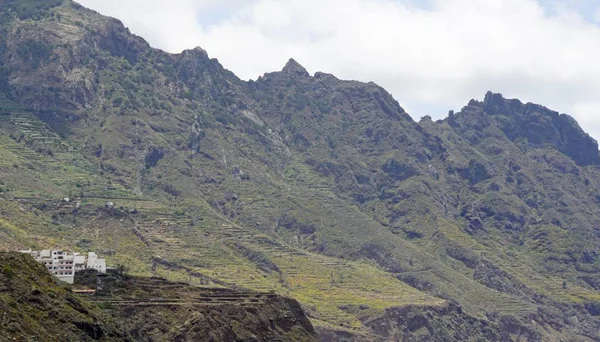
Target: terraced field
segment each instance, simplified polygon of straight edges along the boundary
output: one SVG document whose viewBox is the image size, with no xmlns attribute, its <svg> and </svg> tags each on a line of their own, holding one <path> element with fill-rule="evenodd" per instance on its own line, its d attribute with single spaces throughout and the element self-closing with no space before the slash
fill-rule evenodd
<svg viewBox="0 0 600 342">
<path fill-rule="evenodd" d="M 133 198 L 132 194 L 118 184 L 108 184 L 107 180 L 99 177 L 100 171 L 96 166 L 92 164 L 56 133 L 51 130 L 45 123 L 23 107 L 0 94 L 0 116 L 2 120 L 0 128 L 4 134 L 0 134 L 0 153 L 3 157 L 0 166 L 12 166 L 16 169 L 25 167 L 26 171 L 13 170 L 15 179 L 14 183 L 18 185 L 11 194 L 14 198 L 35 198 L 41 196 L 45 197 L 57 195 L 56 190 L 79 197 L 87 196 L 92 197 Z M 33 184 L 25 179 L 32 178 L 40 181 Z M 19 182 L 21 177 L 24 182 Z M 13 179 L 12 176 L 5 179 Z"/>
<path fill-rule="evenodd" d="M 125 278 L 127 290 L 114 289 L 110 277 L 99 277 L 103 288 L 99 296 L 91 297 L 90 301 L 97 304 L 124 306 L 197 306 L 201 307 L 225 305 L 248 306 L 255 306 L 266 303 L 270 299 L 276 298 L 278 295 L 265 293 L 233 291 L 229 289 L 204 287 L 191 287 L 186 283 L 174 283 L 162 278 Z M 137 295 L 132 297 L 132 292 Z M 165 297 L 165 293 L 170 294 Z"/>
<path fill-rule="evenodd" d="M 224 223 L 218 226 L 203 228 L 190 227 L 189 223 L 173 217 L 166 218 L 163 214 L 158 221 L 148 223 L 140 230 L 154 250 L 168 262 L 165 267 L 170 270 L 156 273 L 173 278 L 183 280 L 194 279 L 193 274 L 202 279 L 212 279 L 225 286 L 262 291 L 273 291 L 296 298 L 304 305 L 312 319 L 329 323 L 359 329 L 361 325 L 356 316 L 339 308 L 346 306 L 365 307 L 372 311 L 380 312 L 386 308 L 410 304 L 437 305 L 443 302 L 398 282 L 394 277 L 374 267 L 365 264 L 332 258 L 284 245 L 263 234 L 250 232 L 234 225 Z M 267 260 L 276 266 L 277 270 L 261 271 L 259 266 Z M 253 253 L 250 259 L 242 253 L 236 251 L 235 245 L 242 245 Z M 172 266 L 186 267 L 184 273 L 172 274 L 182 270 Z"/>
<path fill-rule="evenodd" d="M 360 330 L 362 326 L 355 313 L 348 311 L 346 307 L 362 307 L 364 312 L 377 313 L 387 308 L 409 304 L 436 305 L 443 302 L 407 286 L 383 271 L 371 265 L 328 257 L 284 244 L 259 231 L 249 230 L 231 222 L 216 219 L 214 214 L 206 214 L 206 220 L 197 220 L 193 212 L 187 214 L 179 213 L 166 203 L 138 196 L 101 176 L 98 168 L 84 158 L 36 117 L 22 107 L 5 98 L 0 98 L 0 112 L 5 120 L 0 127 L 11 132 L 14 139 L 8 134 L 0 135 L 0 167 L 11 169 L 13 165 L 31 165 L 22 176 L 30 179 L 43 174 L 44 184 L 22 182 L 18 189 L 12 189 L 6 195 L 8 200 L 20 203 L 21 208 L 39 213 L 35 215 L 24 215 L 18 222 L 27 234 L 37 234 L 39 243 L 45 243 L 44 229 L 33 229 L 51 216 L 59 215 L 56 228 L 45 233 L 63 237 L 57 241 L 63 248 L 102 250 L 109 248 L 116 248 L 116 254 L 108 257 L 110 263 L 125 263 L 134 274 L 162 276 L 207 288 L 216 286 L 283 294 L 299 299 L 316 324 Z M 182 305 L 190 302 L 169 298 L 161 300 L 123 298 L 105 303 L 117 305 Z M 247 212 L 270 210 L 266 201 L 248 199 Z M 230 300 L 226 297 L 221 301 L 209 301 L 199 296 L 193 305 L 219 305 Z M 250 305 L 269 296 L 260 295 L 246 302 Z M 85 225 L 80 227 L 77 217 L 87 217 Z M 121 211 L 120 217 L 110 217 L 115 210 Z M 113 212 L 106 206 L 110 203 L 114 206 Z M 62 234 L 54 231 L 61 226 Z M 322 196 L 328 196 L 325 187 Z M 16 171 L 13 179 L 19 179 Z"/>
<path fill-rule="evenodd" d="M 265 292 L 274 292 L 299 299 L 314 324 L 360 333 L 363 327 L 359 315 L 378 315 L 388 308 L 409 305 L 442 305 L 444 301 L 425 294 L 400 282 L 392 275 L 371 264 L 350 261 L 325 256 L 307 251 L 304 243 L 291 235 L 287 236 L 284 243 L 263 232 L 264 226 L 257 219 L 282 208 L 271 205 L 272 201 L 284 196 L 287 203 L 306 203 L 312 200 L 322 204 L 318 212 L 345 213 L 334 225 L 323 225 L 331 235 L 343 235 L 344 239 L 364 242 L 373 237 L 350 236 L 343 226 L 361 224 L 374 234 L 378 228 L 357 208 L 351 209 L 333 195 L 328 184 L 318 181 L 310 191 L 303 187 L 293 185 L 286 194 L 265 192 L 261 197 L 243 197 L 245 222 L 258 222 L 254 231 L 218 217 L 211 208 L 197 203 L 186 213 L 163 202 L 137 195 L 100 175 L 99 169 L 48 129 L 46 125 L 25 109 L 4 98 L 0 98 L 4 130 L 11 130 L 12 134 L 0 135 L 0 166 L 13 172 L 11 179 L 44 177 L 45 183 L 20 182 L 20 187 L 7 193 L 7 198 L 20 204 L 21 208 L 42 209 L 42 216 L 30 215 L 17 222 L 28 229 L 15 228 L 32 235 L 27 238 L 43 244 L 51 240 L 45 234 L 63 237 L 56 242 L 65 248 L 102 250 L 115 249 L 116 255 L 108 256 L 109 262 L 127 264 L 133 274 L 161 276 L 207 288 L 215 286 Z M 535 311 L 535 306 L 503 295 L 489 301 L 489 309 L 508 314 L 521 314 Z M 45 216 L 74 214 L 96 218 L 79 227 L 76 218 L 66 226 L 59 222 L 62 232 L 31 228 L 42 224 Z M 115 305 L 177 305 L 184 304 L 174 298 L 159 302 L 151 300 L 129 298 L 110 302 Z M 295 170 L 288 170 L 288 177 L 301 184 L 316 181 L 308 176 L 306 170 Z M 304 216 L 310 216 L 312 208 L 302 208 Z M 107 210 L 108 202 L 115 206 L 113 211 Z M 115 210 L 120 211 L 119 217 L 111 217 Z M 13 166 L 28 169 L 25 174 Z M 60 201 L 65 197 L 71 197 L 69 202 Z M 194 305 L 206 304 L 200 299 Z M 51 154 L 40 146 L 52 149 Z M 430 267 L 422 272 L 433 272 Z"/>
</svg>

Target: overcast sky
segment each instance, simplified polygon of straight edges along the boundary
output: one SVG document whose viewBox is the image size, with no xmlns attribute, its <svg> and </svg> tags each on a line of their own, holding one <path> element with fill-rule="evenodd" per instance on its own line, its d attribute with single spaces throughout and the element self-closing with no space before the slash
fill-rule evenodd
<svg viewBox="0 0 600 342">
<path fill-rule="evenodd" d="M 587 132 L 600 141 L 600 1 L 596 0 L 78 0 L 83 4 L 103 14 L 120 18 L 134 33 L 143 37 L 154 46 L 170 52 L 177 52 L 199 46 L 243 79 L 255 79 L 266 72 L 280 70 L 291 56 L 312 72 L 321 71 L 334 74 L 340 78 L 375 82 L 387 89 L 416 120 L 427 114 L 436 119 L 445 117 L 450 109 L 458 110 L 472 98 L 481 99 L 488 90 L 527 102 L 534 102 L 574 116 Z"/>
</svg>

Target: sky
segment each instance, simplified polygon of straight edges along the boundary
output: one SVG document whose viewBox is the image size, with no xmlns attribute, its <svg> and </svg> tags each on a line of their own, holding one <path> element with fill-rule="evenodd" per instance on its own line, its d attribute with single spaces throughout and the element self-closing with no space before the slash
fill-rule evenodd
<svg viewBox="0 0 600 342">
<path fill-rule="evenodd" d="M 267 72 L 279 70 L 293 57 L 311 73 L 319 71 L 334 74 L 339 78 L 374 82 L 386 88 L 416 121 L 427 114 L 437 120 L 446 117 L 449 110 L 459 110 L 473 98 L 481 100 L 488 90 L 501 93 L 506 97 L 541 104 L 554 110 L 574 116 L 588 133 L 600 141 L 600 0 L 79 0 L 82 4 L 103 14 L 121 19 L 132 32 L 145 38 L 152 46 L 174 53 L 200 46 L 243 80 L 255 79 Z"/>
</svg>

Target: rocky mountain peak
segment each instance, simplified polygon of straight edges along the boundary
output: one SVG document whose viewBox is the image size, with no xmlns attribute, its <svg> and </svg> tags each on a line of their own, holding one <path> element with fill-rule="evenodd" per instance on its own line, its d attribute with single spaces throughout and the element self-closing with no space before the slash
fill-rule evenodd
<svg viewBox="0 0 600 342">
<path fill-rule="evenodd" d="M 502 94 L 488 91 L 484 97 L 483 106 L 484 110 L 489 114 L 497 114 L 508 113 L 512 114 L 519 110 L 523 105 L 521 101 L 517 99 L 508 99 L 504 98 Z"/>
<path fill-rule="evenodd" d="M 286 63 L 286 64 L 282 70 L 281 72 L 285 74 L 292 75 L 294 75 L 306 77 L 310 77 L 310 75 L 306 69 L 296 61 L 292 58 Z"/>
<path fill-rule="evenodd" d="M 486 114 L 493 115 L 497 115 L 501 114 L 506 115 L 511 115 L 518 114 L 522 108 L 523 104 L 520 100 L 516 99 L 507 99 L 500 93 L 494 93 L 489 91 L 485 94 L 483 102 L 474 99 L 469 102 L 469 106 L 481 108 Z"/>
<path fill-rule="evenodd" d="M 202 48 L 198 46 L 194 48 L 189 50 L 185 50 L 181 53 L 186 54 L 192 54 L 192 55 L 200 57 L 200 58 L 209 59 L 209 57 L 207 51 Z"/>
<path fill-rule="evenodd" d="M 506 99 L 499 93 L 487 92 L 483 101 L 471 100 L 468 106 L 479 108 L 488 118 L 481 117 L 481 121 L 496 120 L 496 126 L 500 128 L 511 141 L 525 138 L 527 142 L 534 146 L 550 145 L 569 156 L 577 163 L 581 165 L 600 164 L 600 154 L 597 141 L 583 131 L 575 119 L 568 115 L 559 113 L 543 106 L 531 103 L 524 103 L 516 99 Z M 470 112 L 466 107 L 463 112 Z M 468 125 L 473 125 L 472 119 Z"/>
</svg>

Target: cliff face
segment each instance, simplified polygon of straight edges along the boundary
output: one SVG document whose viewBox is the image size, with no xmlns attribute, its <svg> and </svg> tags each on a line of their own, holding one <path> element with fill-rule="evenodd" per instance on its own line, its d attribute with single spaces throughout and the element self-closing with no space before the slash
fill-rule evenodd
<svg viewBox="0 0 600 342">
<path fill-rule="evenodd" d="M 205 303 L 200 306 L 190 303 L 179 304 L 175 303 L 153 303 L 147 306 L 134 304 L 122 306 L 117 315 L 125 321 L 134 340 L 139 341 L 158 341 L 162 340 L 175 341 L 275 341 L 283 342 L 288 341 L 319 341 L 310 321 L 306 317 L 299 304 L 295 300 L 275 297 L 263 302 L 251 303 L 244 303 L 242 298 L 237 297 L 232 293 L 236 301 L 218 304 L 218 296 L 212 297 L 217 304 Z"/>
<path fill-rule="evenodd" d="M 325 73 L 310 74 L 293 59 L 279 72 L 268 73 L 255 81 L 243 82 L 199 48 L 172 55 L 150 47 L 144 40 L 131 34 L 118 20 L 104 17 L 67 0 L 45 1 L 13 0 L 0 2 L 0 235 L 4 248 L 55 245 L 108 252 L 110 262 L 127 264 L 136 275 L 164 277 L 204 285 L 271 291 L 297 299 L 320 333 L 366 340 L 426 336 L 451 339 L 469 335 L 517 338 L 598 339 L 597 325 L 600 260 L 600 180 L 598 146 L 569 116 L 535 105 L 489 93 L 443 120 L 414 122 L 395 99 L 377 84 L 342 80 Z M 407 319 L 418 316 L 417 308 L 426 308 L 425 322 L 412 332 Z M 131 312 L 144 318 L 144 309 Z M 294 305 L 281 303 L 291 313 Z M 256 317 L 258 327 L 267 321 Z M 437 335 L 427 335 L 431 326 Z"/>
<path fill-rule="evenodd" d="M 314 329 L 297 301 L 277 295 L 220 288 L 205 288 L 194 287 L 182 282 L 172 282 L 162 278 L 147 278 L 127 276 L 114 272 L 104 275 L 86 271 L 76 276 L 75 287 L 99 288 L 96 295 L 90 299 L 97 305 L 104 308 L 115 317 L 121 320 L 135 341 L 154 341 L 158 340 L 181 341 L 317 341 Z"/>
</svg>

